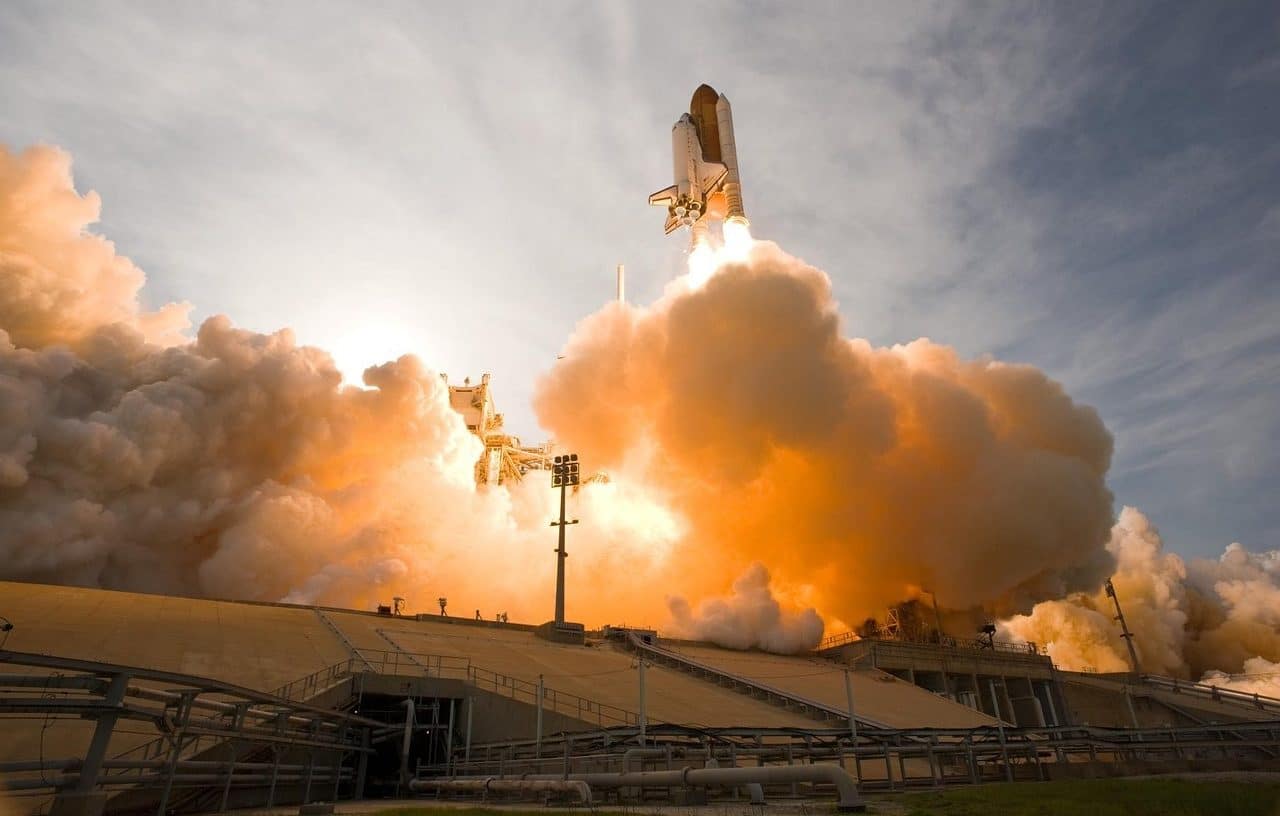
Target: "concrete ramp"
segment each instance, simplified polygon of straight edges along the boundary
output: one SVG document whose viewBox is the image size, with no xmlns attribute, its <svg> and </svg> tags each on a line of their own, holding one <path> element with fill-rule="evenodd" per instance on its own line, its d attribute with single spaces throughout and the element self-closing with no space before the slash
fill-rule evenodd
<svg viewBox="0 0 1280 816">
<path fill-rule="evenodd" d="M 328 611 L 326 615 L 358 650 L 396 650 L 409 654 L 438 655 L 469 659 L 476 667 L 508 675 L 524 682 L 535 682 L 540 675 L 548 688 L 633 712 L 639 709 L 639 683 L 634 657 L 608 642 L 591 641 L 585 646 L 558 644 L 537 637 L 531 627 L 477 625 L 433 619 L 392 618 Z M 646 713 L 650 722 L 723 727 L 742 725 L 757 727 L 812 727 L 811 719 L 701 682 L 681 672 L 656 667 L 646 673 Z"/>
<path fill-rule="evenodd" d="M 841 716 L 847 716 L 848 705 L 843 669 L 826 660 L 796 656 L 784 656 L 755 651 L 737 651 L 714 647 L 662 641 L 659 645 L 662 649 L 706 666 L 773 688 L 800 701 L 811 702 Z M 894 728 L 966 728 L 996 725 L 995 719 L 981 712 L 959 704 L 876 669 L 858 669 L 849 673 L 853 688 L 855 716 L 869 725 Z"/>
<path fill-rule="evenodd" d="M 348 649 L 331 633 L 324 629 L 310 608 L 207 600 L 61 586 L 0 582 L 0 607 L 14 624 L 5 648 L 209 677 L 266 692 L 348 658 Z"/>
</svg>

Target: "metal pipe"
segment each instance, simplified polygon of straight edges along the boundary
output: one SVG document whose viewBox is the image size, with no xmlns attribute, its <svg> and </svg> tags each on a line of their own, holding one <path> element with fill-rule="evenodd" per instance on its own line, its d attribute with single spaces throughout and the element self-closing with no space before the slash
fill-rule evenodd
<svg viewBox="0 0 1280 816">
<path fill-rule="evenodd" d="M 658 787 L 740 787 L 752 784 L 828 783 L 836 787 L 838 794 L 838 810 L 845 812 L 863 812 L 866 808 L 853 778 L 839 766 L 828 764 L 740 767 L 728 768 L 685 768 L 677 770 L 619 773 L 582 773 L 569 775 L 569 780 L 585 782 L 593 788 Z M 537 776 L 526 776 L 524 780 L 539 781 Z"/>
<path fill-rule="evenodd" d="M 624 772 L 630 772 L 632 767 L 632 760 L 637 759 L 665 757 L 669 756 L 669 748 L 630 748 L 623 752 L 623 759 L 622 766 Z M 641 762 L 640 770 L 643 770 L 643 762 Z"/>
<path fill-rule="evenodd" d="M 225 780 L 225 774 L 181 774 L 172 775 L 162 773 L 123 776 L 116 778 L 100 778 L 96 786 L 101 789 L 155 784 L 172 779 L 179 786 L 189 783 L 215 783 Z M 65 774 L 42 779 L 19 779 L 5 782 L 7 791 L 56 789 L 61 786 L 73 783 L 77 778 L 77 774 Z M 235 781 L 236 786 L 253 785 L 258 786 L 267 783 L 271 776 L 264 774 L 242 775 L 236 774 Z M 302 782 L 306 777 L 301 774 L 280 775 L 280 782 Z M 329 781 L 332 777 L 328 771 L 314 774 L 315 781 Z M 345 769 L 340 773 L 343 780 L 350 779 L 350 772 Z"/>
<path fill-rule="evenodd" d="M 497 779 L 489 776 L 488 778 L 452 779 L 440 778 L 416 779 L 409 781 L 409 789 L 414 792 L 421 792 L 429 790 L 467 792 L 514 792 L 519 793 L 540 792 L 572 793 L 578 796 L 583 805 L 591 805 L 591 787 L 583 781 L 558 779 Z"/>
</svg>

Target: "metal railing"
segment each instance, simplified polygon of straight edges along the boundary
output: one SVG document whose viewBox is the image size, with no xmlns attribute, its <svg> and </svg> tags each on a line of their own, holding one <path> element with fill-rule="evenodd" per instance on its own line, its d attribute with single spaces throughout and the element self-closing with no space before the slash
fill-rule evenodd
<svg viewBox="0 0 1280 816">
<path fill-rule="evenodd" d="M 823 651 L 859 641 L 875 644 L 884 644 L 951 648 L 965 650 L 994 652 L 1003 654 L 1030 655 L 1040 655 L 1036 643 L 1020 643 L 967 638 L 957 638 L 945 635 L 934 641 L 899 640 L 879 637 L 863 637 L 853 631 L 846 631 L 826 636 L 819 644 L 816 650 Z"/>
<path fill-rule="evenodd" d="M 1156 688 L 1178 694 L 1185 694 L 1210 699 L 1214 701 L 1252 706 L 1260 710 L 1274 712 L 1280 715 L 1280 699 L 1255 693 L 1244 692 L 1207 683 L 1188 681 L 1156 675 L 1145 674 L 1140 676 L 1142 682 Z"/>
<path fill-rule="evenodd" d="M 363 785 L 363 759 L 387 729 L 384 724 L 340 711 L 328 710 L 212 679 L 144 668 L 0 650 L 0 663 L 11 670 L 0 672 L 0 722 L 9 720 L 0 731 L 8 732 L 13 720 L 87 719 L 95 723 L 83 749 L 68 757 L 41 757 L 0 762 L 0 786 L 13 795 L 85 794 L 105 790 L 152 791 L 159 802 L 159 814 L 175 807 L 178 788 L 220 797 L 224 809 L 232 788 L 263 790 L 266 802 L 308 800 L 323 787 L 326 800 L 345 794 L 360 796 Z M 114 757 L 106 756 L 118 723 L 154 728 L 157 737 Z M 280 762 L 289 752 L 308 757 L 305 766 Z M 213 754 L 199 754 L 215 746 L 226 746 Z M 269 753 L 273 761 L 261 761 Z"/>
<path fill-rule="evenodd" d="M 487 691 L 518 701 L 537 705 L 539 697 L 537 682 L 474 665 L 469 658 L 453 655 L 409 652 L 401 649 L 393 650 L 357 649 L 357 658 L 380 673 L 459 679 L 481 690 Z M 602 727 L 636 725 L 639 721 L 639 714 L 629 710 L 542 684 L 542 708 Z"/>
<path fill-rule="evenodd" d="M 820 642 L 816 650 L 819 651 L 838 647 L 853 641 L 862 639 L 855 631 L 844 631 L 824 637 Z"/>
<path fill-rule="evenodd" d="M 271 695 L 289 701 L 309 701 L 326 691 L 339 685 L 364 668 L 364 661 L 355 658 L 350 659 L 331 665 L 285 684 L 272 691 Z"/>
<path fill-rule="evenodd" d="M 640 717 L 636 712 L 571 693 L 548 687 L 542 686 L 544 709 L 571 716 L 581 721 L 601 725 L 637 725 Z M 538 696 L 538 684 L 474 666 L 470 669 L 470 682 L 478 688 L 500 694 L 515 700 L 532 702 L 536 704 Z"/>
</svg>

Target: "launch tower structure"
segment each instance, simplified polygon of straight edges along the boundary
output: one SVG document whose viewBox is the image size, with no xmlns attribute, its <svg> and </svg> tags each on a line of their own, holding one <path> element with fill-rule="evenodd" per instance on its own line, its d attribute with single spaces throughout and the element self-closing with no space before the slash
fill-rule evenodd
<svg viewBox="0 0 1280 816">
<path fill-rule="evenodd" d="M 520 481 L 528 472 L 550 470 L 552 456 L 550 441 L 537 445 L 524 445 L 518 436 L 505 433 L 503 429 L 503 415 L 496 410 L 490 387 L 490 374 L 484 373 L 479 384 L 472 385 L 469 378 L 461 385 L 448 384 L 450 405 L 462 416 L 467 428 L 484 443 L 485 448 L 475 467 L 476 484 L 500 484 Z M 447 375 L 441 377 L 448 383 Z"/>
</svg>

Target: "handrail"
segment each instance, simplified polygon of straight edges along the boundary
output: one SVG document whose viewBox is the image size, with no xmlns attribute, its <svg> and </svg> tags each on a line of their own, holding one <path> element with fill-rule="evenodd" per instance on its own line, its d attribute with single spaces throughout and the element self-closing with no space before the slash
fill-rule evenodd
<svg viewBox="0 0 1280 816">
<path fill-rule="evenodd" d="M 410 652 L 402 649 L 388 650 L 356 649 L 357 657 L 379 671 L 390 673 L 400 673 L 406 670 L 414 674 L 421 672 L 426 676 L 461 679 L 479 688 L 492 691 L 514 699 L 537 703 L 538 683 L 472 664 L 470 658 L 450 655 Z M 634 725 L 639 722 L 639 715 L 630 710 L 547 686 L 543 684 L 543 700 L 550 710 L 600 725 L 607 723 Z"/>
<path fill-rule="evenodd" d="M 1040 655 L 1038 648 L 1034 643 L 1018 643 L 1006 641 L 989 641 L 978 639 L 954 637 L 943 635 L 938 642 L 924 641 L 900 640 L 878 637 L 864 637 L 853 631 L 846 631 L 829 635 L 821 640 L 814 651 L 823 651 L 841 646 L 852 642 L 865 641 L 869 644 L 890 644 L 894 646 L 919 646 L 955 648 L 971 651 L 992 651 L 1004 654 L 1017 654 Z"/>
<path fill-rule="evenodd" d="M 861 639 L 859 635 L 855 632 L 850 630 L 833 634 L 823 638 L 815 649 L 819 651 L 840 646 L 853 641 Z"/>
<path fill-rule="evenodd" d="M 277 688 L 270 693 L 274 696 L 287 700 L 306 700 L 312 698 L 353 674 L 354 657 L 346 660 L 336 663 L 289 682 Z M 321 688 L 321 679 L 334 681 Z M 295 692 L 302 692 L 299 697 L 294 696 Z"/>
<path fill-rule="evenodd" d="M 1209 698 L 1215 701 L 1248 704 L 1263 710 L 1271 710 L 1280 711 L 1280 699 L 1256 693 L 1250 693 L 1202 682 L 1186 681 L 1158 675 L 1142 674 L 1140 678 L 1142 682 L 1176 693 L 1186 693 Z"/>
</svg>

